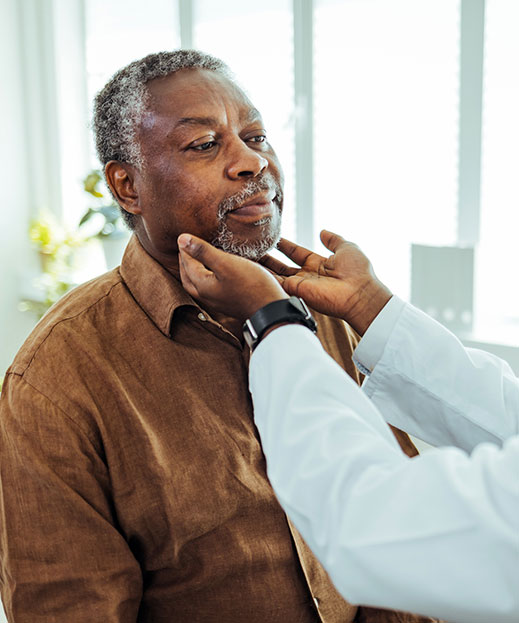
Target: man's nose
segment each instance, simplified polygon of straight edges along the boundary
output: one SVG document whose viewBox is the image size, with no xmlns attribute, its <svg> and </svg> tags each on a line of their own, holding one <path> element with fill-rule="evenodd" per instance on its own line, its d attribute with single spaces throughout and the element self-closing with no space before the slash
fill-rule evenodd
<svg viewBox="0 0 519 623">
<path fill-rule="evenodd" d="M 233 146 L 230 156 L 227 168 L 227 176 L 234 179 L 249 177 L 255 177 L 259 175 L 267 169 L 269 162 L 261 153 L 252 148 L 245 142 L 240 139 L 238 139 Z"/>
</svg>

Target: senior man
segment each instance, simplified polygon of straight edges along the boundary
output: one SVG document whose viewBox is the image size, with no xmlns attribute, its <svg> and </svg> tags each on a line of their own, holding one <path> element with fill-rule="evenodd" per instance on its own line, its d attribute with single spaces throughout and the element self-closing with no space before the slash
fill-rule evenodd
<svg viewBox="0 0 519 623">
<path fill-rule="evenodd" d="M 94 125 L 98 152 L 109 186 L 134 234 L 120 267 L 72 291 L 42 319 L 18 354 L 7 375 L 2 395 L 0 427 L 1 494 L 0 499 L 0 574 L 3 599 L 9 622 L 86 622 L 283 622 L 416 621 L 420 617 L 376 609 L 358 609 L 344 601 L 280 508 L 266 476 L 264 459 L 254 424 L 247 382 L 248 350 L 242 343 L 240 321 L 197 304 L 180 284 L 177 236 L 187 230 L 227 251 L 257 260 L 278 241 L 283 196 L 281 167 L 266 137 L 262 119 L 221 61 L 193 50 L 151 55 L 118 71 L 96 98 Z M 350 360 L 355 338 L 344 323 L 324 316 L 319 317 L 321 343 L 356 381 L 360 380 Z"/>
</svg>

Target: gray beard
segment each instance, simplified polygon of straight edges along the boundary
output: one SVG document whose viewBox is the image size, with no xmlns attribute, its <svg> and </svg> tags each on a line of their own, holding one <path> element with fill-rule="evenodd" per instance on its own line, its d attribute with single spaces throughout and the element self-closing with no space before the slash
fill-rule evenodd
<svg viewBox="0 0 519 623">
<path fill-rule="evenodd" d="M 278 184 L 269 176 L 258 181 L 250 180 L 240 192 L 223 200 L 220 204 L 218 214 L 218 232 L 211 242 L 215 246 L 226 252 L 246 258 L 254 261 L 258 261 L 276 246 L 280 239 L 282 191 Z M 255 227 L 261 228 L 260 237 L 254 240 L 238 241 L 227 226 L 226 217 L 229 212 L 240 205 L 249 198 L 262 191 L 272 189 L 276 191 L 276 197 L 274 201 L 277 209 L 271 218 L 263 218 L 254 223 Z"/>
<path fill-rule="evenodd" d="M 254 226 L 262 229 L 260 238 L 253 240 L 240 241 L 236 240 L 233 233 L 229 230 L 225 221 L 221 222 L 216 236 L 211 243 L 226 252 L 256 261 L 263 257 L 276 246 L 280 238 L 280 231 L 281 221 L 280 214 L 278 209 L 272 218 L 265 218 L 254 223 Z"/>
</svg>

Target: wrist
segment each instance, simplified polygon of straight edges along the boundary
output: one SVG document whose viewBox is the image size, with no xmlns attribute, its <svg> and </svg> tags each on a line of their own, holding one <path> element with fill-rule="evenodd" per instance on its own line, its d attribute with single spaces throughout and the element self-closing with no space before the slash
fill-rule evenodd
<svg viewBox="0 0 519 623">
<path fill-rule="evenodd" d="M 317 325 L 308 308 L 302 299 L 293 296 L 287 299 L 278 300 L 264 306 L 244 322 L 243 333 L 246 342 L 252 350 L 256 347 L 263 338 L 272 330 L 284 324 L 295 323 L 301 324 L 315 332 L 317 331 Z"/>
<path fill-rule="evenodd" d="M 358 290 L 350 308 L 343 318 L 362 337 L 366 331 L 374 320 L 392 297 L 392 292 L 383 284 L 377 280 L 371 280 Z"/>
</svg>

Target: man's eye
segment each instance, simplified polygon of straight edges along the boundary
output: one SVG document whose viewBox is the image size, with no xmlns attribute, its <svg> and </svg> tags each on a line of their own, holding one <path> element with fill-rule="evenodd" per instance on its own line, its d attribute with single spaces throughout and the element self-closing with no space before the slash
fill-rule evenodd
<svg viewBox="0 0 519 623">
<path fill-rule="evenodd" d="M 190 148 L 197 151 L 207 151 L 214 147 L 217 143 L 214 141 L 208 141 L 199 145 L 193 146 Z"/>
<path fill-rule="evenodd" d="M 249 138 L 249 141 L 256 143 L 262 143 L 267 141 L 265 140 L 267 140 L 265 135 L 260 135 Z"/>
</svg>

